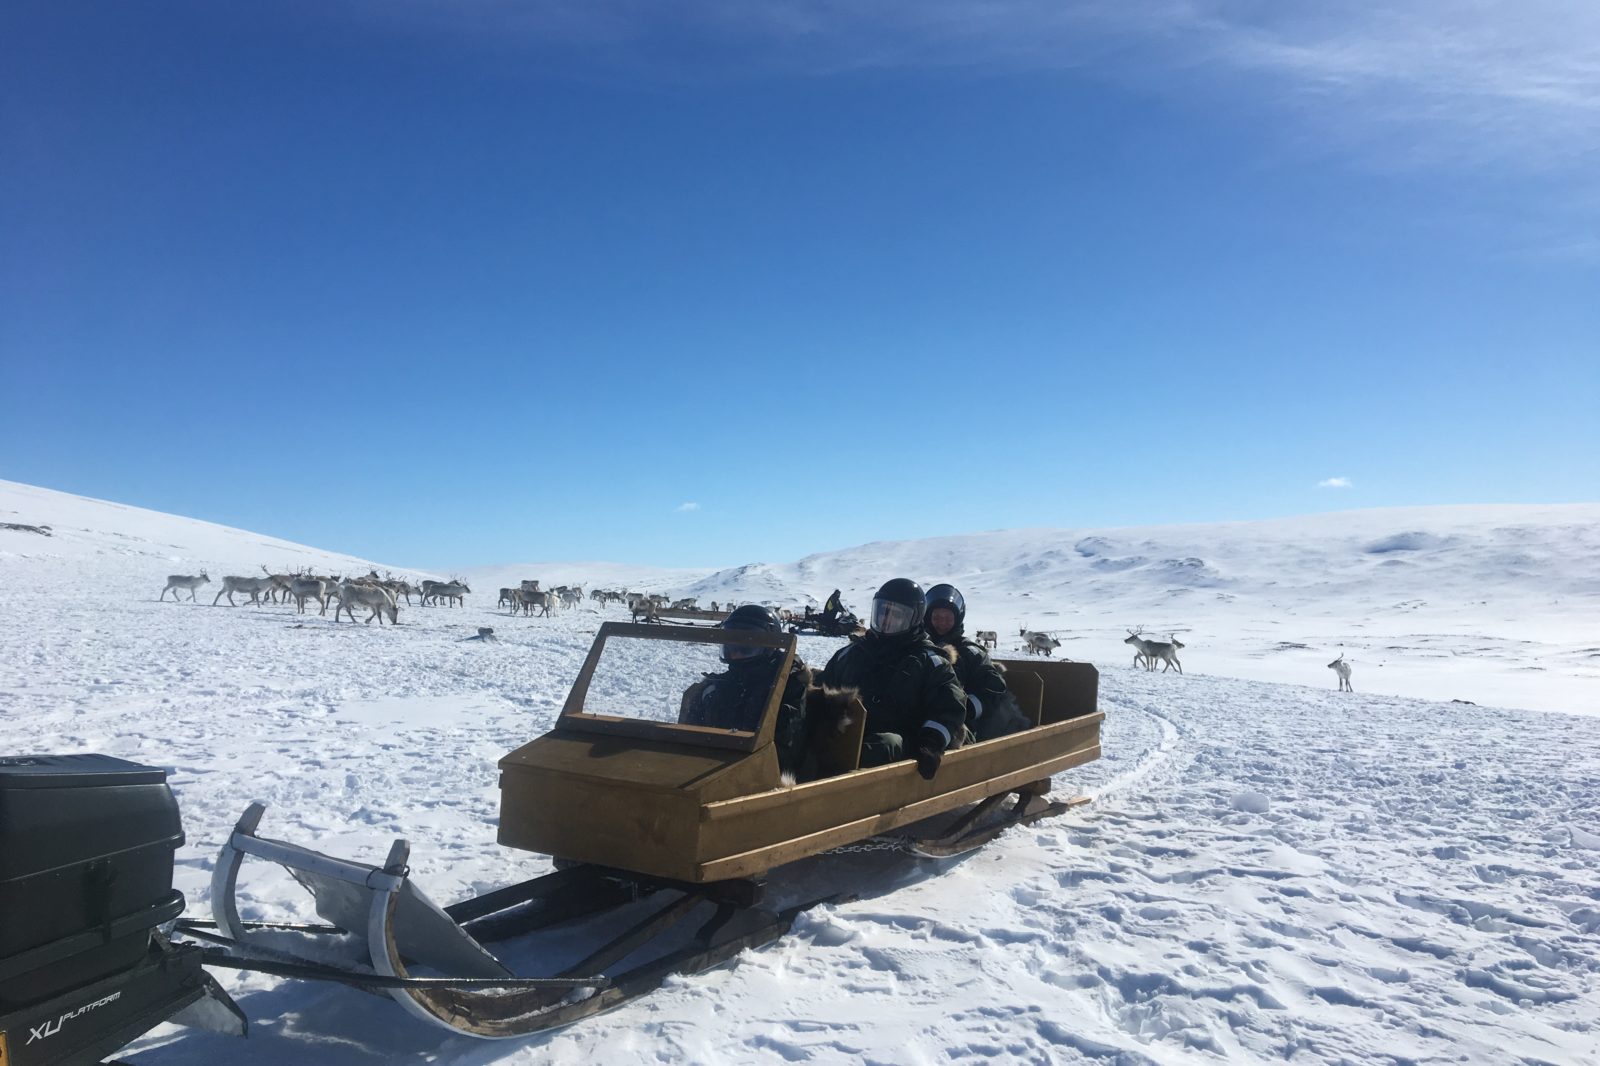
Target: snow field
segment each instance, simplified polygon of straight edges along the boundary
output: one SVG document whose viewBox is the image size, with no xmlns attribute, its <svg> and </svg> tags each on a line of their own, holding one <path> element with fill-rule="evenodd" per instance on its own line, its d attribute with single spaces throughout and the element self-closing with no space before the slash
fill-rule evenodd
<svg viewBox="0 0 1600 1066">
<path fill-rule="evenodd" d="M 791 936 L 581 1025 L 509 1044 L 474 1041 L 416 1023 L 388 1001 L 345 989 L 218 971 L 253 1023 L 245 1042 L 164 1026 L 124 1055 L 152 1066 L 205 1063 L 785 1062 L 1408 1063 L 1412 1062 L 1600 1064 L 1600 729 L 1594 716 L 1504 710 L 1383 695 L 1319 688 L 1203 675 L 1143 674 L 1119 645 L 1100 659 L 1105 758 L 1056 778 L 1058 794 L 1091 793 L 1096 802 L 941 863 L 881 850 L 826 856 L 777 872 L 773 891 L 795 899 L 847 894 L 802 916 Z M 97 751 L 168 767 L 187 830 L 175 877 L 195 916 L 205 917 L 215 848 L 251 799 L 269 804 L 261 832 L 352 858 L 379 861 L 396 835 L 411 840 L 416 881 L 441 903 L 541 873 L 547 860 L 496 845 L 497 758 L 551 726 L 602 615 L 586 609 L 547 619 L 509 619 L 476 581 L 466 609 L 402 608 L 399 628 L 340 624 L 286 607 L 212 607 L 154 600 L 166 576 L 202 556 L 248 574 L 261 538 L 162 515 L 120 527 L 121 514 L 81 507 L 82 529 L 50 538 L 0 533 L 0 750 Z M 315 920 L 309 897 L 276 868 L 252 861 L 240 881 L 246 917 Z M 839 642 L 805 637 L 801 654 L 820 664 Z M 497 642 L 467 641 L 479 625 L 495 626 Z"/>
</svg>

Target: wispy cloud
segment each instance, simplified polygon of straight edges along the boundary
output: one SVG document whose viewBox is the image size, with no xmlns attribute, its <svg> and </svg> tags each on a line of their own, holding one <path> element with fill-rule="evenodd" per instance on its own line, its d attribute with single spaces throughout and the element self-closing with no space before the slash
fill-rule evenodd
<svg viewBox="0 0 1600 1066">
<path fill-rule="evenodd" d="M 1488 159 L 1538 168 L 1555 159 L 1576 162 L 1600 144 L 1600 4 L 1569 0 L 1395 0 L 1382 4 L 1335 0 L 1306 5 L 1269 0 L 882 0 L 844 5 L 834 0 L 767 0 L 758 4 L 703 0 L 668 5 L 636 0 L 355 0 L 353 8 L 378 17 L 552 48 L 605 45 L 600 55 L 667 73 L 662 56 L 683 55 L 685 71 L 740 76 L 776 71 L 817 74 L 868 68 L 937 66 L 976 69 L 1072 69 L 1096 73 L 1192 99 L 1195 90 L 1236 88 L 1235 99 L 1286 107 L 1344 140 L 1393 135 L 1392 149 L 1435 158 Z"/>
<path fill-rule="evenodd" d="M 404 20 L 427 31 L 473 35 L 495 49 L 522 47 L 584 55 L 587 62 L 623 65 L 645 76 L 685 79 L 746 78 L 776 73 L 814 77 L 867 69 L 936 67 L 973 71 L 1064 70 L 1209 107 L 1235 117 L 1275 120 L 1277 143 L 1365 170 L 1446 171 L 1492 191 L 1497 176 L 1515 175 L 1532 188 L 1501 194 L 1491 223 L 1514 252 L 1589 257 L 1593 245 L 1579 238 L 1600 215 L 1600 167 L 1600 4 L 1578 0 L 1395 0 L 1382 4 L 1337 0 L 1300 4 L 1261 0 L 884 0 L 857 5 L 827 0 L 691 0 L 669 5 L 639 0 L 351 0 L 351 9 L 385 21 Z"/>
<path fill-rule="evenodd" d="M 1332 489 L 1344 489 L 1351 488 L 1353 483 L 1350 478 L 1342 476 L 1325 478 L 1317 483 L 1317 488 Z"/>
<path fill-rule="evenodd" d="M 697 502 L 690 501 L 682 503 L 674 509 L 678 513 L 695 512 L 701 510 L 701 505 Z"/>
</svg>

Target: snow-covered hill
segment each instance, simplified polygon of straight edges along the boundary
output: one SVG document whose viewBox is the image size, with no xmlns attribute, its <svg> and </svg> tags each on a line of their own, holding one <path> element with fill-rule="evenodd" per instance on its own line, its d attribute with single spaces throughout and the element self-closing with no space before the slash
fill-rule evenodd
<svg viewBox="0 0 1600 1066">
<path fill-rule="evenodd" d="M 956 583 L 969 599 L 969 630 L 994 629 L 1013 652 L 1022 627 L 1053 632 L 1064 642 L 1059 654 L 1096 663 L 1132 662 L 1131 650 L 1121 643 L 1130 628 L 1141 627 L 1158 640 L 1174 632 L 1187 646 L 1181 656 L 1186 672 L 1333 687 L 1327 663 L 1342 653 L 1353 665 L 1356 690 L 1494 705 L 1594 713 L 1600 706 L 1600 504 L 1385 509 L 1242 523 L 1090 530 L 1017 530 L 864 545 L 783 564 L 757 563 L 710 571 L 596 562 L 546 562 L 430 571 L 339 555 L 232 528 L 0 481 L 0 522 L 54 526 L 54 538 L 0 529 L 0 559 L 19 555 L 104 574 L 107 584 L 130 596 L 169 573 L 210 568 L 212 597 L 221 573 L 258 574 L 262 566 L 350 573 L 376 569 L 414 577 L 462 577 L 473 587 L 475 602 L 492 604 L 497 590 L 531 577 L 553 585 L 640 589 L 715 601 L 818 606 L 833 588 L 842 588 L 847 602 L 864 608 L 877 586 L 893 575 Z"/>
<path fill-rule="evenodd" d="M 1359 653 L 1355 695 L 1334 693 L 1328 650 L 1306 649 L 1310 687 L 1217 676 L 1216 650 L 1191 641 L 1189 676 L 1134 672 L 1114 630 L 1098 640 L 1061 624 L 1075 656 L 1100 662 L 1105 758 L 1057 777 L 1058 791 L 1092 793 L 1096 802 L 943 863 L 886 852 L 827 856 L 773 878 L 803 878 L 853 897 L 808 913 L 790 937 L 583 1024 L 523 1041 L 484 1044 L 422 1025 L 386 1001 L 350 990 L 219 971 L 254 1026 L 247 1041 L 163 1027 L 119 1057 L 153 1066 L 276 1064 L 698 1062 L 1396 1063 L 1417 1062 L 1600 1064 L 1600 718 L 1470 706 L 1373 693 L 1379 671 Z M 601 616 L 588 610 L 545 619 L 507 619 L 482 589 L 461 609 L 403 609 L 398 628 L 342 624 L 284 607 L 220 607 L 155 602 L 166 573 L 289 565 L 366 569 L 362 561 L 197 522 L 0 483 L 0 522 L 51 526 L 52 535 L 0 529 L 0 752 L 97 751 L 167 767 L 185 820 L 175 884 L 203 918 L 215 850 L 248 801 L 268 803 L 264 833 L 376 862 L 396 836 L 410 839 L 416 880 L 443 902 L 543 873 L 549 861 L 495 844 L 497 758 L 551 727 Z M 1224 637 L 1279 622 L 1284 642 L 1365 638 L 1385 625 L 1407 626 L 1463 687 L 1503 674 L 1463 674 L 1497 640 L 1534 642 L 1498 651 L 1504 677 L 1594 633 L 1594 508 L 1491 509 L 1452 522 L 1440 511 L 1333 517 L 1297 532 L 1296 524 L 1065 534 L 1022 532 L 862 548 L 764 570 L 783 592 L 866 591 L 885 572 L 964 582 L 979 625 L 1018 602 L 1027 623 L 1043 588 L 1063 620 L 1096 588 L 1151 626 L 1209 618 Z M 246 918 L 315 921 L 309 900 L 280 870 L 261 862 L 242 883 Z M 1550 659 L 1532 692 L 1568 692 L 1574 710 L 1595 681 L 1583 658 Z M 1381 541 L 1403 535 L 1407 566 L 1387 568 Z M 1179 584 L 1160 560 L 1194 558 L 1176 571 L 1229 585 Z M 516 573 L 549 581 L 595 579 L 576 568 Z M 821 662 L 839 642 L 804 637 L 804 657 Z M 1216 590 L 1252 605 L 1193 609 Z M 1172 616 L 1154 616 L 1161 588 L 1180 589 Z M 498 642 L 464 641 L 480 625 L 495 625 Z"/>
<path fill-rule="evenodd" d="M 1600 504 L 1552 506 L 1438 507 L 1359 511 L 1270 521 L 1100 530 L 1018 530 L 865 545 L 780 565 L 758 564 L 723 570 L 671 591 L 705 600 L 819 604 L 833 587 L 844 589 L 846 602 L 864 606 L 880 582 L 893 575 L 956 583 L 969 601 L 969 628 L 995 629 L 1015 648 L 1022 627 L 1056 633 L 1066 656 L 1101 663 L 1133 658 L 1120 644 L 1129 629 L 1142 626 L 1159 640 L 1174 632 L 1188 646 L 1181 657 L 1190 672 L 1332 686 L 1326 664 L 1342 652 L 1353 662 L 1357 690 L 1547 709 L 1600 710 Z"/>
</svg>

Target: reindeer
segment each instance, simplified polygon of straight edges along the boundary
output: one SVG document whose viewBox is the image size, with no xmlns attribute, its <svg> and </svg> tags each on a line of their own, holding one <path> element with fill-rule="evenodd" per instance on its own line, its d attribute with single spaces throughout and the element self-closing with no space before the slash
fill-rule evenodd
<svg viewBox="0 0 1600 1066">
<path fill-rule="evenodd" d="M 208 574 L 203 570 L 198 576 L 184 575 L 168 575 L 166 586 L 158 597 L 158 601 L 164 599 L 165 591 L 174 590 L 174 602 L 178 601 L 180 590 L 188 590 L 191 594 L 191 602 L 195 601 L 195 590 L 201 585 L 210 581 Z"/>
<path fill-rule="evenodd" d="M 1133 664 L 1137 665 L 1141 656 L 1145 661 L 1147 670 L 1153 671 L 1155 660 L 1163 660 L 1163 673 L 1175 666 L 1181 675 L 1183 670 L 1176 652 L 1186 646 L 1169 633 L 1170 642 L 1161 642 L 1146 640 L 1140 634 L 1143 630 L 1131 631 L 1128 638 L 1123 642 L 1134 646 L 1138 650 Z"/>
<path fill-rule="evenodd" d="M 1338 679 L 1338 690 L 1353 692 L 1353 688 L 1350 681 L 1352 671 L 1351 664 L 1344 660 L 1344 656 L 1341 652 L 1340 657 L 1327 665 L 1328 668 L 1334 670 Z"/>
<path fill-rule="evenodd" d="M 382 627 L 384 614 L 388 616 L 390 623 L 397 625 L 397 604 L 393 593 L 382 584 L 346 582 L 335 593 L 340 601 L 335 613 L 335 622 L 339 621 L 341 612 L 348 612 L 354 623 L 354 605 L 358 604 L 369 608 L 370 612 L 365 623 L 370 624 L 375 617 Z"/>
<path fill-rule="evenodd" d="M 1157 656 L 1165 660 L 1166 664 L 1163 668 L 1164 673 L 1170 666 L 1176 666 L 1180 675 L 1184 673 L 1176 652 L 1186 647 L 1174 634 L 1169 634 L 1169 644 L 1163 645 L 1158 645 Z M 1169 650 L 1160 650 L 1164 648 Z"/>
<path fill-rule="evenodd" d="M 1151 669 L 1151 661 L 1146 647 L 1150 642 L 1141 637 L 1142 630 L 1129 630 L 1124 642 L 1136 648 L 1132 666 L 1137 668 L 1143 665 L 1146 670 Z"/>
<path fill-rule="evenodd" d="M 532 615 L 536 606 L 541 616 L 549 616 L 555 599 L 554 593 L 550 591 L 527 590 L 519 589 L 513 591 L 512 614 L 520 607 L 525 615 Z"/>
<path fill-rule="evenodd" d="M 1060 646 L 1060 641 L 1049 634 L 1035 631 L 1029 631 L 1024 628 L 1019 631 L 1026 650 L 1031 654 L 1041 654 L 1047 657 L 1051 656 L 1054 649 Z"/>
<path fill-rule="evenodd" d="M 996 649 L 998 641 L 998 636 L 996 631 L 986 631 L 980 630 L 975 633 L 976 642 L 981 646 L 991 649 Z"/>
<path fill-rule="evenodd" d="M 273 587 L 273 580 L 270 575 L 262 578 L 235 576 L 225 576 L 221 588 L 214 598 L 213 606 L 216 606 L 222 595 L 227 595 L 231 606 L 238 606 L 232 597 L 234 592 L 247 593 L 250 597 L 250 603 L 259 604 L 261 595 L 270 592 Z"/>
<path fill-rule="evenodd" d="M 447 583 L 433 582 L 431 590 L 426 587 L 431 583 L 424 582 L 425 589 L 422 602 L 426 604 L 431 596 L 436 606 L 440 597 L 444 598 L 447 606 L 464 606 L 464 595 L 471 592 L 470 587 L 464 582 L 458 580 Z"/>
<path fill-rule="evenodd" d="M 515 606 L 515 592 L 519 590 L 506 587 L 499 588 L 499 595 L 496 606 L 499 607 L 508 604 Z"/>
<path fill-rule="evenodd" d="M 297 613 L 304 614 L 306 598 L 315 598 L 320 604 L 319 615 L 325 615 L 327 605 L 334 587 L 338 582 L 334 579 L 326 579 L 309 576 L 296 576 L 290 583 L 289 594 L 295 599 L 297 606 Z"/>
<path fill-rule="evenodd" d="M 288 586 L 294 575 L 290 574 L 275 574 L 268 570 L 265 564 L 261 564 L 261 569 L 271 583 L 265 592 L 265 596 L 268 602 L 278 602 L 281 593 L 282 601 L 286 603 L 289 598 Z"/>
</svg>

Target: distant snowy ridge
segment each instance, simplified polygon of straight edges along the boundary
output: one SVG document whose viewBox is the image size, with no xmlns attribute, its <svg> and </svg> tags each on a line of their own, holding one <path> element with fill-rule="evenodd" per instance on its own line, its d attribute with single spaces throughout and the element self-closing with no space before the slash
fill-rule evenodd
<svg viewBox="0 0 1600 1066">
<path fill-rule="evenodd" d="M 955 583 L 967 597 L 970 628 L 995 629 L 1011 645 L 1022 627 L 1056 632 L 1064 641 L 1061 655 L 1117 663 L 1127 628 L 1144 627 L 1154 635 L 1181 634 L 1190 670 L 1265 680 L 1334 684 L 1325 664 L 1343 652 L 1355 665 L 1355 687 L 1437 699 L 1586 712 L 1600 711 L 1600 503 L 1560 505 L 1448 506 L 1366 510 L 1263 521 L 1112 529 L 1027 529 L 870 544 L 780 564 L 756 564 L 721 570 L 668 592 L 722 602 L 818 603 L 835 587 L 859 609 L 883 580 L 895 576 Z"/>
<path fill-rule="evenodd" d="M 98 558 L 147 559 L 151 566 L 149 573 L 196 572 L 209 566 L 213 580 L 219 582 L 223 570 L 247 575 L 258 574 L 262 565 L 292 569 L 302 567 L 346 573 L 365 572 L 370 568 L 402 570 L 348 555 L 323 550 L 240 529 L 126 505 L 0 480 L 0 522 L 51 526 L 49 538 L 0 528 L 0 557 L 86 561 Z"/>
<path fill-rule="evenodd" d="M 819 600 L 834 586 L 863 601 L 883 578 L 900 575 L 955 582 L 970 598 L 1061 595 L 1068 601 L 1109 597 L 1161 611 L 1174 598 L 1208 590 L 1215 599 L 1271 590 L 1272 598 L 1311 605 L 1353 593 L 1398 602 L 1419 595 L 1477 601 L 1486 593 L 1527 599 L 1600 596 L 1600 503 L 1544 506 L 1449 506 L 1368 510 L 1253 522 L 1112 529 L 1029 529 L 870 544 L 807 557 L 793 564 L 754 564 L 718 571 L 677 591 L 706 598 Z"/>
<path fill-rule="evenodd" d="M 1111 529 L 1025 529 L 863 545 L 783 563 L 752 563 L 715 571 L 595 562 L 525 563 L 463 569 L 402 567 L 325 551 L 216 524 L 0 481 L 0 523 L 53 526 L 53 536 L 0 528 L 0 561 L 53 560 L 96 575 L 96 588 L 158 589 L 166 574 L 210 569 L 214 597 L 223 573 L 257 574 L 263 566 L 357 573 L 373 568 L 411 577 L 462 577 L 473 587 L 472 606 L 491 614 L 496 590 L 524 580 L 659 592 L 711 601 L 819 605 L 834 587 L 859 610 L 882 581 L 894 576 L 956 583 L 969 600 L 969 627 L 1000 631 L 1003 652 L 1017 652 L 1015 634 L 1024 627 L 1058 633 L 1061 655 L 1106 664 L 1132 663 L 1122 639 L 1131 627 L 1182 635 L 1186 671 L 1332 687 L 1325 663 L 1343 653 L 1354 666 L 1355 689 L 1483 704 L 1592 712 L 1600 708 L 1600 504 L 1419 507 L 1348 512 L 1265 521 Z"/>
</svg>

